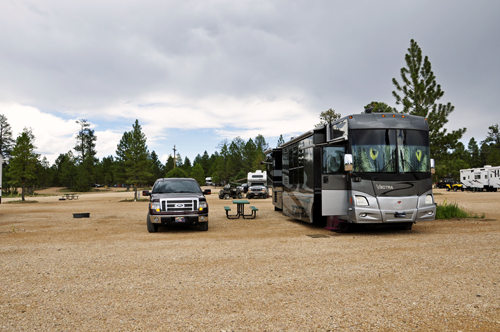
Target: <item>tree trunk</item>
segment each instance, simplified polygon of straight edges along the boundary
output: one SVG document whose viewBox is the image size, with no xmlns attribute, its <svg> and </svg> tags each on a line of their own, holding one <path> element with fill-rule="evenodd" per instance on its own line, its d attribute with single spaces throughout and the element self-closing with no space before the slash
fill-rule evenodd
<svg viewBox="0 0 500 332">
<path fill-rule="evenodd" d="M 22 201 L 25 201 L 25 184 L 23 181 L 22 186 Z"/>
</svg>

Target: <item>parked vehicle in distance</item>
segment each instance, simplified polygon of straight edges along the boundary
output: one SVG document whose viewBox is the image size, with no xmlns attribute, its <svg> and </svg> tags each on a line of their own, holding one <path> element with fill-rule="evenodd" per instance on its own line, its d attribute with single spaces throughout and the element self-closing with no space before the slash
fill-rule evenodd
<svg viewBox="0 0 500 332">
<path fill-rule="evenodd" d="M 248 189 L 246 193 L 246 199 L 259 198 L 268 198 L 268 190 L 266 186 L 267 178 L 267 171 L 258 170 L 255 172 L 249 172 L 247 176 L 248 185 Z"/>
<path fill-rule="evenodd" d="M 159 226 L 180 225 L 188 225 L 199 226 L 200 231 L 208 231 L 208 218 L 209 208 L 205 196 L 211 193 L 211 189 L 202 190 L 196 180 L 189 178 L 162 178 L 156 180 L 151 191 L 143 191 L 143 196 L 150 196 L 150 200 L 147 217 L 147 226 L 148 232 L 152 233 L 157 232 Z"/>
<path fill-rule="evenodd" d="M 484 165 L 486 166 L 478 168 L 462 169 L 460 171 L 460 180 L 463 185 L 462 190 L 475 191 L 480 191 L 497 192 L 500 187 L 500 166 Z"/>
<path fill-rule="evenodd" d="M 205 185 L 207 186 L 211 186 L 215 184 L 213 183 L 211 177 L 206 177 L 205 180 Z"/>
<path fill-rule="evenodd" d="M 248 191 L 248 183 L 244 183 L 238 186 L 236 187 L 243 193 L 247 193 Z"/>
<path fill-rule="evenodd" d="M 441 189 L 447 188 L 448 185 L 450 185 L 450 186 L 454 184 L 459 183 L 452 178 L 442 178 L 444 179 L 440 179 L 440 181 L 436 183 L 435 187 Z"/>
<path fill-rule="evenodd" d="M 249 185 L 248 192 L 246 193 L 246 197 L 247 199 L 258 198 L 266 198 L 269 196 L 267 187 L 262 183 L 255 183 L 250 186 Z"/>
<path fill-rule="evenodd" d="M 229 185 L 224 186 L 224 188 L 219 191 L 219 198 L 222 199 L 232 199 L 230 198 L 237 199 L 235 198 L 241 199 L 243 196 L 240 190 L 228 184 Z"/>
</svg>

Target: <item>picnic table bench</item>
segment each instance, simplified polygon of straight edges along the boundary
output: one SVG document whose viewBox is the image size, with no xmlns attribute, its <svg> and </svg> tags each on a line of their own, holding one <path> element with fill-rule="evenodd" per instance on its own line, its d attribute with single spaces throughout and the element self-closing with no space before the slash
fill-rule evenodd
<svg viewBox="0 0 500 332">
<path fill-rule="evenodd" d="M 233 204 L 237 204 L 237 213 L 233 215 L 228 214 L 231 210 L 232 209 L 228 206 L 224 206 L 225 211 L 226 213 L 226 217 L 229 219 L 239 219 L 240 215 L 244 219 L 254 219 L 258 210 L 255 206 L 250 206 L 251 211 L 252 210 L 251 214 L 245 215 L 244 209 L 244 205 L 246 204 L 250 204 L 251 203 L 247 200 L 233 200 Z"/>
<path fill-rule="evenodd" d="M 62 194 L 62 198 L 60 198 L 64 200 L 68 199 L 69 200 L 78 199 L 79 195 L 76 193 L 70 193 L 66 194 Z"/>
</svg>

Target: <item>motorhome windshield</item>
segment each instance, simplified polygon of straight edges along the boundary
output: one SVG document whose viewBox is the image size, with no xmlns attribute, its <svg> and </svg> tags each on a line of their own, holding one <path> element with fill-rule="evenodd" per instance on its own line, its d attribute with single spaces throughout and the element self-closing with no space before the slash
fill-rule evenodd
<svg viewBox="0 0 500 332">
<path fill-rule="evenodd" d="M 429 144 L 427 132 L 414 130 L 400 129 L 379 129 L 377 130 L 352 130 L 351 135 L 352 140 L 351 144 L 353 159 L 353 172 L 366 173 L 415 173 L 430 172 L 430 157 Z"/>
</svg>

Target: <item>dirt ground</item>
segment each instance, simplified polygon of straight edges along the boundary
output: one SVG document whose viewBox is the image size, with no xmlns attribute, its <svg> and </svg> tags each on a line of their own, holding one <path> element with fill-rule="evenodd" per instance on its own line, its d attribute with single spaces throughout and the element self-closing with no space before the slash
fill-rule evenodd
<svg viewBox="0 0 500 332">
<path fill-rule="evenodd" d="M 116 188 L 81 195 L 75 200 L 60 201 L 59 187 L 44 191 L 55 196 L 27 198 L 38 203 L 8 204 L 13 199 L 3 198 L 0 207 L 0 331 L 87 331 L 91 330 L 130 331 L 388 331 L 500 331 L 500 193 L 448 192 L 438 189 L 434 191 L 437 203 L 456 203 L 464 209 L 486 217 L 474 219 L 439 220 L 417 224 L 409 231 L 390 229 L 339 234 L 288 218 L 274 211 L 270 198 L 250 201 L 259 211 L 255 220 L 226 220 L 223 205 L 232 205 L 231 201 L 219 200 L 216 194 L 209 196 L 209 231 L 201 232 L 194 228 L 160 228 L 159 233 L 149 234 L 146 228 L 147 202 L 130 202 L 133 194 Z M 90 218 L 73 218 L 73 213 L 90 213 Z"/>
</svg>

